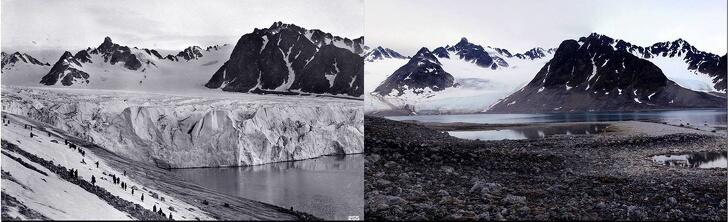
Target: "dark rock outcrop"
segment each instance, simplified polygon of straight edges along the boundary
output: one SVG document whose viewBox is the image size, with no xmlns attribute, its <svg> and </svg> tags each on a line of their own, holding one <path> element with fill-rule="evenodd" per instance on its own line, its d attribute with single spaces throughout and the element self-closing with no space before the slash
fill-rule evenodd
<svg viewBox="0 0 728 222">
<path fill-rule="evenodd" d="M 351 40 L 339 37 L 317 30 L 307 30 L 294 25 L 276 22 L 270 28 L 262 29 L 256 29 L 251 33 L 243 35 L 237 43 L 228 61 L 224 63 L 205 85 L 209 88 L 220 88 L 225 91 L 260 93 L 318 93 L 345 94 L 351 96 L 361 96 L 363 92 L 363 58 L 358 54 L 362 52 L 361 40 Z M 344 48 L 338 46 L 350 47 Z"/>
</svg>

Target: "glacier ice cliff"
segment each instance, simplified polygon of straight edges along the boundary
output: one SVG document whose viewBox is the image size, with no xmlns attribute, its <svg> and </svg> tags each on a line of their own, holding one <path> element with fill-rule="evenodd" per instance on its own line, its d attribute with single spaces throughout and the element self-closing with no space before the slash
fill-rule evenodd
<svg viewBox="0 0 728 222">
<path fill-rule="evenodd" d="M 363 111 L 361 101 L 325 98 L 248 95 L 233 97 L 202 97 L 106 92 L 70 91 L 4 87 L 2 91 L 2 107 L 4 112 L 25 116 L 51 125 L 69 134 L 89 141 L 118 154 L 137 160 L 156 164 L 161 167 L 181 168 L 255 165 L 275 162 L 307 159 L 325 155 L 363 153 Z"/>
</svg>

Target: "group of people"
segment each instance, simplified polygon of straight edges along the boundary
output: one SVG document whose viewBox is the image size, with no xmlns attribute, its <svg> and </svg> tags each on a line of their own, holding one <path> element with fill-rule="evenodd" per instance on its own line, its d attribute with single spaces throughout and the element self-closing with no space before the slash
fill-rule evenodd
<svg viewBox="0 0 728 222">
<path fill-rule="evenodd" d="M 77 179 L 78 179 L 78 170 L 76 169 L 69 169 L 69 173 L 70 177 Z"/>
<path fill-rule="evenodd" d="M 153 207 L 153 212 L 158 213 L 158 214 L 164 216 L 162 217 L 167 217 L 167 215 L 163 212 L 161 207 L 160 207 L 157 212 L 157 208 L 155 204 Z M 173 213 L 169 212 L 169 219 L 171 220 L 173 219 L 172 214 Z"/>
<path fill-rule="evenodd" d="M 120 184 L 120 185 L 123 190 L 127 190 L 128 186 L 127 183 L 121 181 L 121 178 L 116 176 L 115 174 L 111 174 L 112 180 L 113 183 L 116 184 Z M 132 187 L 132 194 L 133 196 L 133 191 L 134 189 Z"/>
<path fill-rule="evenodd" d="M 126 182 L 122 182 L 120 177 L 118 177 L 114 174 L 110 174 L 112 178 L 112 182 L 115 184 L 119 184 L 123 190 L 128 190 L 128 185 Z M 77 145 L 70 142 L 66 139 L 64 139 L 64 144 L 68 146 L 69 149 L 77 150 L 84 158 L 85 156 L 85 151 L 77 146 Z M 78 169 L 69 169 L 69 176 L 72 178 L 78 179 Z M 152 211 L 164 217 L 168 216 L 163 212 L 161 206 L 158 210 L 155 204 Z M 32 132 L 33 128 L 33 125 L 24 124 L 24 129 L 30 129 L 30 138 L 38 136 Z M 91 180 L 91 184 L 95 186 L 96 182 L 96 177 L 92 174 Z M 3 114 L 2 124 L 6 124 L 10 122 Z M 171 221 L 173 219 L 171 211 L 168 217 Z M 141 195 L 141 201 L 144 202 L 144 192 Z M 134 195 L 134 187 L 131 187 L 131 194 Z M 98 169 L 99 166 L 99 161 L 96 161 L 95 164 Z M 81 163 L 86 164 L 85 159 L 82 159 Z M 53 135 L 48 131 L 48 137 Z M 124 175 L 126 175 L 126 171 L 124 171 Z"/>
</svg>

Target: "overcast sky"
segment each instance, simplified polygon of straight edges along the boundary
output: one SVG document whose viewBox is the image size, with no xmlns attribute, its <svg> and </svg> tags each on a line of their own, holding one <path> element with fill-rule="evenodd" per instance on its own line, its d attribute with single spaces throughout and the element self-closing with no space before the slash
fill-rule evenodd
<svg viewBox="0 0 728 222">
<path fill-rule="evenodd" d="M 726 17 L 726 0 L 702 0 L 698 1 L 678 0 L 612 0 L 608 1 L 586 0 L 453 0 L 449 1 L 431 0 L 365 0 L 365 28 L 367 44 L 371 46 L 383 45 L 409 55 L 414 54 L 421 46 L 433 47 L 456 44 L 463 37 L 467 37 L 471 42 L 508 49 L 512 52 L 521 52 L 534 47 L 557 47 L 564 39 L 574 39 L 595 32 L 644 46 L 663 41 L 670 41 L 683 38 L 699 49 L 721 55 L 726 53 L 727 30 Z"/>
<path fill-rule="evenodd" d="M 226 43 L 234 44 L 241 35 L 251 32 L 255 28 L 266 28 L 276 21 L 295 24 L 310 29 L 320 29 L 343 37 L 356 38 L 363 35 L 363 0 L 277 0 L 273 1 L 253 0 L 115 0 L 108 1 L 87 0 L 1 0 L 1 12 L 2 48 L 48 48 L 79 49 L 98 46 L 106 36 L 110 36 L 115 42 L 125 45 L 161 49 L 182 49 L 191 45 L 205 46 Z"/>
</svg>

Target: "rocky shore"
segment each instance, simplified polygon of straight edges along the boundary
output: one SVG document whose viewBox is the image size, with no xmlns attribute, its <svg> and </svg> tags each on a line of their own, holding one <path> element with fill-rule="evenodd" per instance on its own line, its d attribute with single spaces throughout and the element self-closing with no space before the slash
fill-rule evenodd
<svg viewBox="0 0 728 222">
<path fill-rule="evenodd" d="M 651 155 L 697 151 L 721 151 L 727 148 L 725 135 L 654 123 L 638 122 L 610 122 L 611 132 L 595 135 L 554 136 L 543 139 L 492 141 L 480 141 L 459 139 L 424 126 L 367 116 L 365 120 L 366 145 L 365 192 L 366 205 L 365 217 L 370 220 L 455 220 L 459 219 L 478 220 L 552 220 L 561 219 L 578 220 L 726 220 L 726 169 L 705 169 L 670 167 L 659 165 L 650 160 Z"/>
</svg>

